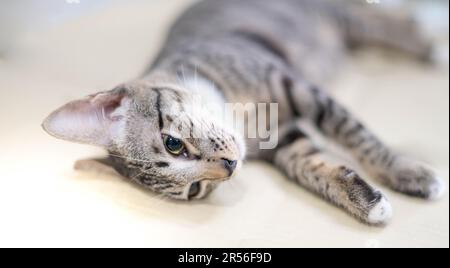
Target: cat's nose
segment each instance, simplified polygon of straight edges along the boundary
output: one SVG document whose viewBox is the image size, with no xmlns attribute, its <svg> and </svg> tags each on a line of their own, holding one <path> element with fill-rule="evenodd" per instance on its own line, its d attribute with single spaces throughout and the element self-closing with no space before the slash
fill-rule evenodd
<svg viewBox="0 0 450 268">
<path fill-rule="evenodd" d="M 231 176 L 236 168 L 237 166 L 238 161 L 234 160 L 231 160 L 223 158 L 221 160 L 223 164 L 223 165 L 227 170 L 229 174 L 227 175 Z"/>
</svg>

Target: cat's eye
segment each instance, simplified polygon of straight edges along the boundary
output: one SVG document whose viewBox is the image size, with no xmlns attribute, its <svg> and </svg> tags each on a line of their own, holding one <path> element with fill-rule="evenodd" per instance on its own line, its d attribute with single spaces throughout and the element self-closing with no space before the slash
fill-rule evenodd
<svg viewBox="0 0 450 268">
<path fill-rule="evenodd" d="M 189 189 L 189 193 L 188 194 L 189 198 L 192 198 L 196 196 L 200 193 L 201 188 L 200 186 L 200 182 L 196 182 L 192 183 Z"/>
<path fill-rule="evenodd" d="M 165 137 L 164 135 L 164 144 L 166 148 L 170 153 L 175 155 L 179 155 L 184 152 L 185 148 L 184 143 L 179 139 L 175 138 L 171 136 L 166 135 Z"/>
</svg>

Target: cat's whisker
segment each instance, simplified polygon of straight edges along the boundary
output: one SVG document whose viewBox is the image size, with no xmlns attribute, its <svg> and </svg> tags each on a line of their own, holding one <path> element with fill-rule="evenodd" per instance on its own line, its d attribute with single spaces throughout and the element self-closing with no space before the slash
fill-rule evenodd
<svg viewBox="0 0 450 268">
<path fill-rule="evenodd" d="M 139 173 L 131 178 L 132 180 L 137 179 L 137 178 L 145 173 L 145 171 L 143 171 Z"/>
</svg>

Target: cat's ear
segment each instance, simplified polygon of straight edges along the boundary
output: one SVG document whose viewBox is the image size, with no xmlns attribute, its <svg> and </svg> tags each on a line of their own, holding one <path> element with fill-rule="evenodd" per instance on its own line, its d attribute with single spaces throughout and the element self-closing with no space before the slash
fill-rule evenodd
<svg viewBox="0 0 450 268">
<path fill-rule="evenodd" d="M 130 98 L 126 91 L 122 90 L 113 90 L 92 95 L 80 100 L 73 101 L 63 106 L 52 113 L 44 120 L 42 126 L 47 133 L 60 139 L 76 142 L 108 147 L 115 139 L 119 138 L 124 130 L 124 123 L 130 103 Z"/>
</svg>

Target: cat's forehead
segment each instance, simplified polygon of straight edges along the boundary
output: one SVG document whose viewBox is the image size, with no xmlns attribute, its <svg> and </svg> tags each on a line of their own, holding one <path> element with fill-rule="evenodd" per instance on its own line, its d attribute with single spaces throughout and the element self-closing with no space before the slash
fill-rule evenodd
<svg viewBox="0 0 450 268">
<path fill-rule="evenodd" d="M 231 128 L 227 128 L 220 116 L 209 109 L 208 104 L 203 101 L 200 94 L 181 85 L 167 82 L 135 81 L 121 86 L 129 90 L 133 99 L 135 115 L 131 116 L 133 119 L 129 124 L 129 131 L 134 133 L 134 136 L 147 136 L 151 135 L 154 140 L 162 134 L 167 134 L 188 141 L 201 151 L 206 151 L 210 154 L 230 155 L 241 158 L 245 150 L 245 146 L 243 141 L 238 140 L 239 138 Z M 152 143 L 159 143 L 159 140 Z"/>
</svg>

